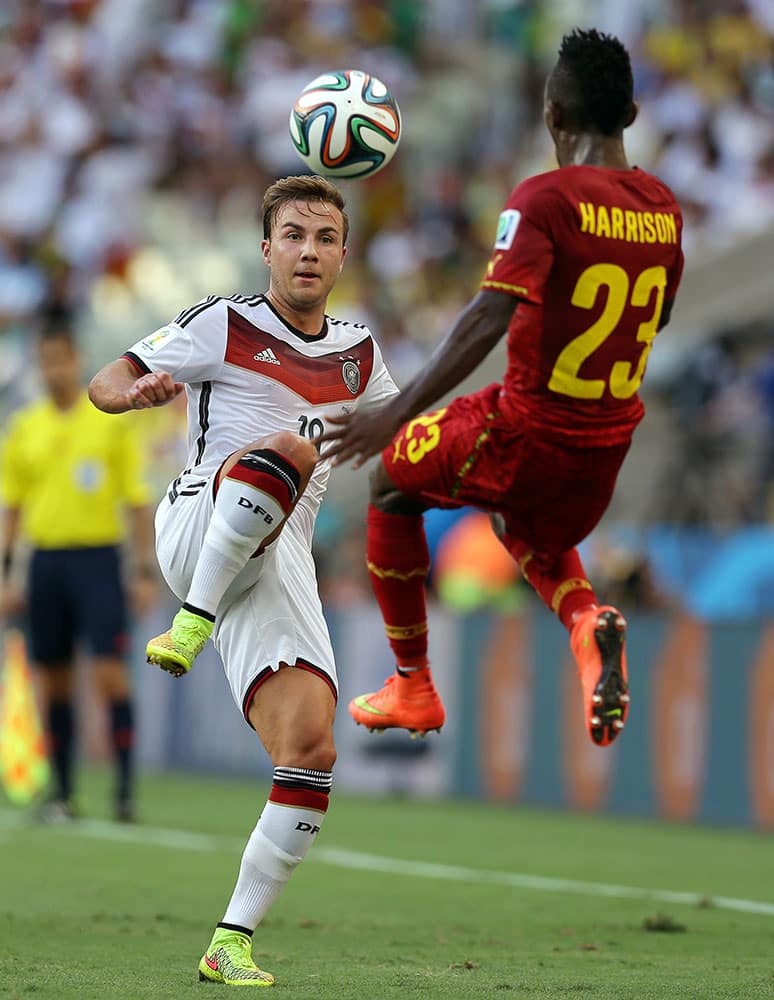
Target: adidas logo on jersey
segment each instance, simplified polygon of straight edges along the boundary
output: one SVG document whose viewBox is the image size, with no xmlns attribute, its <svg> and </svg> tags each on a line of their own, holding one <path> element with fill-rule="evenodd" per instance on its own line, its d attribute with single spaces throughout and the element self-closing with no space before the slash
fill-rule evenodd
<svg viewBox="0 0 774 1000">
<path fill-rule="evenodd" d="M 277 365 L 281 365 L 280 361 L 276 356 L 271 348 L 268 348 L 254 355 L 254 360 Z"/>
</svg>

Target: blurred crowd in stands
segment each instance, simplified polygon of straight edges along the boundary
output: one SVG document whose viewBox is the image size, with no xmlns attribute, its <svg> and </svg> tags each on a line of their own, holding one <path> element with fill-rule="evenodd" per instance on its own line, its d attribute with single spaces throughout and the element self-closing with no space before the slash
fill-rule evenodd
<svg viewBox="0 0 774 1000">
<path fill-rule="evenodd" d="M 542 121 L 542 89 L 562 32 L 577 23 L 609 25 L 594 15 L 615 12 L 633 59 L 641 114 L 631 133 L 630 157 L 669 182 L 685 209 L 685 252 L 696 259 L 774 225 L 774 17 L 770 0 L 634 0 L 627 4 L 585 0 L 160 0 L 5 0 L 0 11 L 0 414 L 34 391 L 29 374 L 29 336 L 52 317 L 71 316 L 93 368 L 206 294 L 256 291 L 264 288 L 256 214 L 262 190 L 275 177 L 304 170 L 288 139 L 289 108 L 305 83 L 327 68 L 366 68 L 390 85 L 402 108 L 405 135 L 393 164 L 370 180 L 343 183 L 353 223 L 351 253 L 331 311 L 370 324 L 399 383 L 409 377 L 478 285 L 502 202 L 517 180 L 554 165 Z M 723 331 L 692 358 L 691 377 L 663 390 L 696 477 L 662 512 L 690 524 L 762 521 L 772 516 L 774 373 L 771 323 L 764 331 Z M 156 468 L 160 487 L 179 464 L 179 413 L 155 417 Z M 707 509 L 716 488 L 724 510 Z"/>
</svg>

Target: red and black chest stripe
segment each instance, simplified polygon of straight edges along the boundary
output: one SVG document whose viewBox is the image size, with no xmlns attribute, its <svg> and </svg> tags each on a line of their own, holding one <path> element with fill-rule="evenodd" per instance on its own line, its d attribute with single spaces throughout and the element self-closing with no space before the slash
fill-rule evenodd
<svg viewBox="0 0 774 1000">
<path fill-rule="evenodd" d="M 322 355 L 311 356 L 298 350 L 283 340 L 253 325 L 241 315 L 228 309 L 228 332 L 225 363 L 253 372 L 283 385 L 314 406 L 349 401 L 362 394 L 371 376 L 374 360 L 373 341 L 367 336 L 356 345 Z"/>
</svg>

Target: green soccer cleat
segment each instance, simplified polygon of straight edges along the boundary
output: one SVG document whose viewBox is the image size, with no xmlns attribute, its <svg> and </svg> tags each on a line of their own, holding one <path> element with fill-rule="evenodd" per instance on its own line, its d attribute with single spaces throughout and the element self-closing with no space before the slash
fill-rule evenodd
<svg viewBox="0 0 774 1000">
<path fill-rule="evenodd" d="M 189 672 L 194 661 L 206 644 L 214 629 L 214 623 L 186 609 L 181 609 L 175 616 L 170 630 L 148 642 L 146 648 L 147 663 L 156 664 L 162 669 L 178 677 Z"/>
<path fill-rule="evenodd" d="M 199 980 L 213 982 L 233 986 L 253 986 L 260 987 L 274 985 L 274 977 L 269 973 L 262 970 L 254 963 L 251 953 L 251 938 L 246 934 L 236 931 L 218 927 L 215 931 L 209 946 L 199 963 Z"/>
</svg>

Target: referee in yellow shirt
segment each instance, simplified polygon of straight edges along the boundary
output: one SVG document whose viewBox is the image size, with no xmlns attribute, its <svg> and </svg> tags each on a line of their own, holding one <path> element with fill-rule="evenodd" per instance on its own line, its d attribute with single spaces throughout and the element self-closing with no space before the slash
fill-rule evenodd
<svg viewBox="0 0 774 1000">
<path fill-rule="evenodd" d="M 97 688 L 109 707 L 111 735 L 116 764 L 115 813 L 118 819 L 131 820 L 134 815 L 132 796 L 132 749 L 134 730 L 129 672 L 126 660 L 128 642 L 127 601 L 122 571 L 120 546 L 129 528 L 129 569 L 135 577 L 133 589 L 140 605 L 151 600 L 154 586 L 153 527 L 140 447 L 131 425 L 92 406 L 82 385 L 80 359 L 71 330 L 62 323 L 42 334 L 36 349 L 47 396 L 15 413 L 9 424 L 0 459 L 0 495 L 4 508 L 2 527 L 3 583 L 0 610 L 7 616 L 24 604 L 10 582 L 17 542 L 22 537 L 31 548 L 26 597 L 31 657 L 39 671 L 46 705 L 50 752 L 56 785 L 43 816 L 51 820 L 72 818 L 74 726 L 74 659 L 77 645 L 83 640 L 90 652 Z"/>
</svg>

